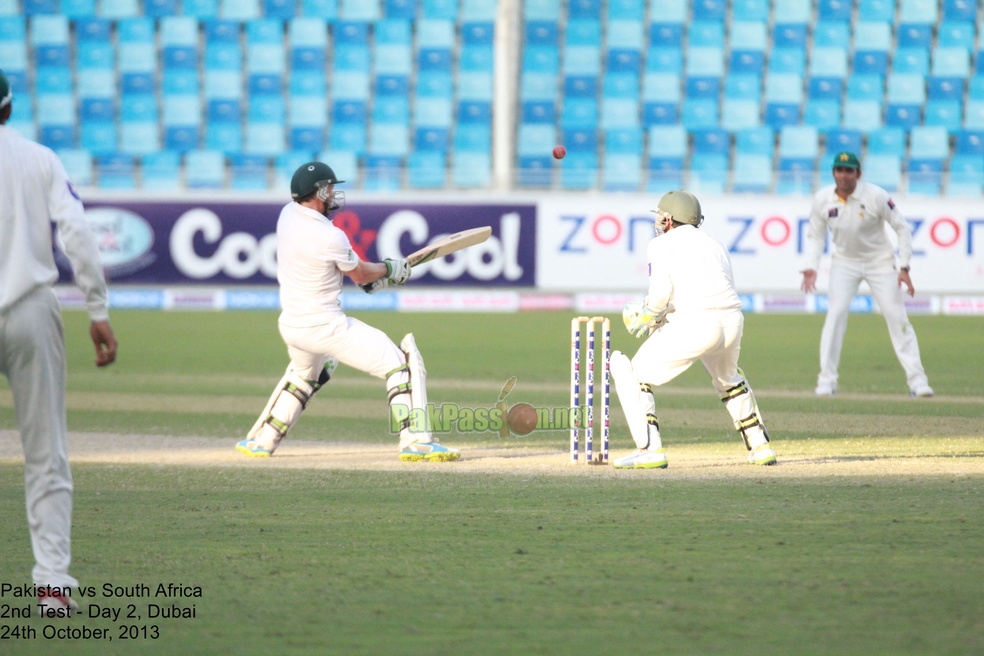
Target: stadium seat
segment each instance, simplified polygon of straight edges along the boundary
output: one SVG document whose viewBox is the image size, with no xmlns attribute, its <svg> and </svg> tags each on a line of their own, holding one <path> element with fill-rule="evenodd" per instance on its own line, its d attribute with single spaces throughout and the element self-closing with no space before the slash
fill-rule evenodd
<svg viewBox="0 0 984 656">
<path fill-rule="evenodd" d="M 723 153 L 696 153 L 691 157 L 689 189 L 698 194 L 719 195 L 723 194 L 728 180 L 728 156 Z"/>
<path fill-rule="evenodd" d="M 106 154 L 97 158 L 97 184 L 99 188 L 104 189 L 131 190 L 136 188 L 135 165 L 134 159 L 131 155 L 123 154 Z"/>
<path fill-rule="evenodd" d="M 66 149 L 57 151 L 58 158 L 62 161 L 69 178 L 76 187 L 87 187 L 92 184 L 93 172 L 93 163 L 91 154 L 87 150 L 71 149 Z"/>
<path fill-rule="evenodd" d="M 851 152 L 860 155 L 862 148 L 862 136 L 859 131 L 849 130 L 829 130 L 825 136 L 825 145 L 824 152 L 819 166 L 820 172 L 828 172 L 832 169 L 833 163 L 832 159 L 837 153 L 845 151 Z"/>
<path fill-rule="evenodd" d="M 396 191 L 401 188 L 402 168 L 402 160 L 398 157 L 383 155 L 368 155 L 365 159 L 365 176 L 364 189 L 372 191 Z"/>
<path fill-rule="evenodd" d="M 268 189 L 269 185 L 268 176 L 268 160 L 267 156 L 241 154 L 230 157 L 230 189 L 259 191 Z"/>
<path fill-rule="evenodd" d="M 848 22 L 837 20 L 819 20 L 813 29 L 813 44 L 814 48 L 838 48 L 846 50 L 850 47 L 850 26 Z"/>
<path fill-rule="evenodd" d="M 723 49 L 719 46 L 688 46 L 685 71 L 688 76 L 701 77 L 721 77 L 724 73 L 724 62 Z"/>
<path fill-rule="evenodd" d="M 682 105 L 682 123 L 689 130 L 700 130 L 717 128 L 719 124 L 718 109 L 718 104 L 716 99 L 704 98 L 697 98 L 693 99 L 685 99 Z"/>
<path fill-rule="evenodd" d="M 910 74 L 926 76 L 929 74 L 929 50 L 921 48 L 912 48 L 900 47 L 895 52 L 892 59 L 892 72 L 895 74 Z"/>
<path fill-rule="evenodd" d="M 931 99 L 926 102 L 924 113 L 924 124 L 928 126 L 940 126 L 946 128 L 950 133 L 955 133 L 960 130 L 963 122 L 962 109 L 962 103 L 957 100 L 949 100 Z"/>
<path fill-rule="evenodd" d="M 774 13 L 773 20 L 777 25 L 788 24 L 799 24 L 806 25 L 811 19 L 812 9 L 810 0 L 775 0 L 774 5 Z"/>
<path fill-rule="evenodd" d="M 975 43 L 975 27 L 973 22 L 945 20 L 939 26 L 937 32 L 937 43 L 938 47 L 950 48 L 962 48 L 968 53 L 973 50 Z"/>
<path fill-rule="evenodd" d="M 411 153 L 407 160 L 407 183 L 410 188 L 425 189 L 433 189 L 445 187 L 447 175 L 445 156 L 443 152 L 431 151 L 416 151 Z"/>
<path fill-rule="evenodd" d="M 858 9 L 858 13 L 860 21 L 876 21 L 893 22 L 895 17 L 895 0 L 859 0 Z"/>
<path fill-rule="evenodd" d="M 186 16 L 192 16 L 201 19 L 210 19 L 218 16 L 218 0 L 182 0 L 181 5 L 182 14 Z"/>
<path fill-rule="evenodd" d="M 900 159 L 905 156 L 906 144 L 905 132 L 900 127 L 886 127 L 870 132 L 868 139 L 868 155 L 890 156 L 895 157 Z"/>
<path fill-rule="evenodd" d="M 984 190 L 984 156 L 977 154 L 956 154 L 950 159 L 948 181 L 946 187 L 947 196 L 979 198 Z"/>
<path fill-rule="evenodd" d="M 769 73 L 786 74 L 793 74 L 801 76 L 805 73 L 805 49 L 798 47 L 777 47 L 772 49 L 769 57 L 768 66 Z"/>
<path fill-rule="evenodd" d="M 487 187 L 491 180 L 491 157 L 489 153 L 467 152 L 455 152 L 453 156 L 452 171 L 452 182 L 456 187 L 465 188 L 472 188 Z"/>
<path fill-rule="evenodd" d="M 866 180 L 890 192 L 894 192 L 898 190 L 901 183 L 901 158 L 893 155 L 874 155 L 869 153 L 862 166 Z"/>
<path fill-rule="evenodd" d="M 961 47 L 939 47 L 933 50 L 931 74 L 938 77 L 949 77 L 964 78 L 968 76 L 970 71 L 969 51 Z"/>
<path fill-rule="evenodd" d="M 900 0 L 899 15 L 899 21 L 903 24 L 909 23 L 922 24 L 935 24 L 938 20 L 937 4 L 936 0 Z"/>
<path fill-rule="evenodd" d="M 930 101 L 935 100 L 960 101 L 964 98 L 965 84 L 963 79 L 957 78 L 943 78 L 933 77 L 929 79 L 928 88 L 928 98 Z"/>
<path fill-rule="evenodd" d="M 225 181 L 225 158 L 221 152 L 206 150 L 194 150 L 185 155 L 185 171 L 186 185 L 190 188 L 221 188 Z"/>
<path fill-rule="evenodd" d="M 741 130 L 735 133 L 735 152 L 743 154 L 752 154 L 767 155 L 771 157 L 775 149 L 775 134 L 771 127 L 761 126 L 757 128 Z"/>
<path fill-rule="evenodd" d="M 735 0 L 732 4 L 732 15 L 734 21 L 768 21 L 770 8 L 768 0 Z"/>
<path fill-rule="evenodd" d="M 771 153 L 764 154 L 736 153 L 734 160 L 734 176 L 732 190 L 736 193 L 765 193 L 769 191 L 772 185 L 773 158 Z"/>
<path fill-rule="evenodd" d="M 818 16 L 821 21 L 838 21 L 849 22 L 852 17 L 852 2 L 849 0 L 818 0 L 818 5 L 817 10 Z"/>
<path fill-rule="evenodd" d="M 496 0 L 462 0 L 461 7 L 461 19 L 464 21 L 494 21 L 497 16 L 497 11 Z"/>
</svg>

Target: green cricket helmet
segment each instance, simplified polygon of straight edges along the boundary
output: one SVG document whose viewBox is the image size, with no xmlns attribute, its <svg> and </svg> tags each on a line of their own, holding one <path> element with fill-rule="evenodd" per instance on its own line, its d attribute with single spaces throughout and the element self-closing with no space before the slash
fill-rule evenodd
<svg viewBox="0 0 984 656">
<path fill-rule="evenodd" d="M 291 185 L 291 195 L 293 199 L 305 198 L 316 191 L 327 188 L 328 186 L 345 182 L 338 179 L 331 167 L 322 162 L 313 161 L 301 165 L 292 176 Z M 328 200 L 326 197 L 321 200 Z"/>
<path fill-rule="evenodd" d="M 660 230 L 660 223 L 670 220 L 683 224 L 687 224 L 699 227 L 702 223 L 704 218 L 701 212 L 701 207 L 699 201 L 692 193 L 683 190 L 669 191 L 661 197 L 657 207 L 653 212 L 658 214 L 657 229 Z"/>
</svg>

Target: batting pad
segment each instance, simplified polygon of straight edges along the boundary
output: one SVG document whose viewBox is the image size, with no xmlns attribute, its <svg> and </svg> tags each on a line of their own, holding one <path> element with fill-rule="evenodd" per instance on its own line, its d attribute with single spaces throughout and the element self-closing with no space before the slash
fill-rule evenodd
<svg viewBox="0 0 984 656">
<path fill-rule="evenodd" d="M 408 333 L 399 344 L 406 357 L 410 375 L 410 393 L 413 410 L 421 410 L 426 418 L 428 412 L 426 386 L 426 378 L 427 374 L 423 359 L 417 347 L 412 333 Z M 432 434 L 430 430 L 429 421 L 425 421 L 426 431 L 411 431 L 409 427 L 402 429 L 400 436 L 400 443 L 401 449 L 415 442 L 428 443 L 432 442 Z"/>
<path fill-rule="evenodd" d="M 733 420 L 736 428 L 749 451 L 770 441 L 754 395 L 740 367 L 737 371 L 738 382 L 723 393 L 721 398 Z"/>
<path fill-rule="evenodd" d="M 619 351 L 612 351 L 610 358 L 610 372 L 633 439 L 639 449 L 660 448 L 661 440 L 658 428 L 655 424 L 655 403 L 651 393 L 643 390 L 627 356 Z M 648 419 L 651 415 L 653 419 L 652 424 Z"/>
</svg>

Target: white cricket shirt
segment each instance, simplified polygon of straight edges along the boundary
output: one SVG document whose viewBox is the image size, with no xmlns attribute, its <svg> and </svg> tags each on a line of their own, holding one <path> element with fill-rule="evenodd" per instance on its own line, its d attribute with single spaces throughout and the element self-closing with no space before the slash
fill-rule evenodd
<svg viewBox="0 0 984 656">
<path fill-rule="evenodd" d="M 58 274 L 53 255 L 51 222 L 55 222 L 74 272 L 76 282 L 85 295 L 89 315 L 92 322 L 108 320 L 106 285 L 96 238 L 85 220 L 83 205 L 74 189 L 60 160 L 50 149 L 25 139 L 12 128 L 0 125 L 0 312 L 4 312 L 37 288 L 57 282 Z"/>
<path fill-rule="evenodd" d="M 841 200 L 835 192 L 836 186 L 830 185 L 818 191 L 813 197 L 806 246 L 807 265 L 809 269 L 818 270 L 826 239 L 826 233 L 829 228 L 837 257 L 869 263 L 894 261 L 894 249 L 885 230 L 886 223 L 897 234 L 900 266 L 909 266 L 912 254 L 912 240 L 910 228 L 886 190 L 860 180 L 855 190 L 846 200 Z"/>
<path fill-rule="evenodd" d="M 672 302 L 676 313 L 711 310 L 741 310 L 741 303 L 735 289 L 731 264 L 726 249 L 719 243 L 692 225 L 681 225 L 651 240 L 647 249 L 650 282 L 648 296 L 648 306 L 660 311 Z"/>
<path fill-rule="evenodd" d="M 282 310 L 279 321 L 286 326 L 300 328 L 322 325 L 344 316 L 339 301 L 344 272 L 351 271 L 360 262 L 345 233 L 317 211 L 292 202 L 282 208 L 277 225 L 277 243 L 278 277 Z"/>
</svg>

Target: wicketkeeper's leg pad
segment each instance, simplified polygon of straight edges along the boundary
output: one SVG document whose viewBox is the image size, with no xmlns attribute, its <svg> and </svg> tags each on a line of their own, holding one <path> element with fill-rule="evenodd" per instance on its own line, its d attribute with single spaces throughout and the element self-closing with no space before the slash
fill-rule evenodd
<svg viewBox="0 0 984 656">
<path fill-rule="evenodd" d="M 627 356 L 619 351 L 613 351 L 610 357 L 610 372 L 633 439 L 639 449 L 655 449 L 661 447 L 661 439 L 655 409 L 655 402 L 651 387 L 647 384 L 640 383 Z"/>
<path fill-rule="evenodd" d="M 747 449 L 750 450 L 769 442 L 769 437 L 754 395 L 740 367 L 737 371 L 740 380 L 721 394 L 721 398 L 733 420 L 736 429 L 739 433 Z"/>
<path fill-rule="evenodd" d="M 306 380 L 295 372 L 293 364 L 289 365 L 284 375 L 276 387 L 261 415 L 247 435 L 247 439 L 253 440 L 266 448 L 275 449 L 299 417 L 315 393 L 327 384 L 338 365 L 338 360 L 330 357 L 319 374 L 318 380 Z"/>
</svg>

